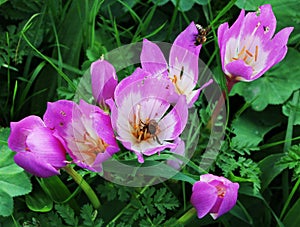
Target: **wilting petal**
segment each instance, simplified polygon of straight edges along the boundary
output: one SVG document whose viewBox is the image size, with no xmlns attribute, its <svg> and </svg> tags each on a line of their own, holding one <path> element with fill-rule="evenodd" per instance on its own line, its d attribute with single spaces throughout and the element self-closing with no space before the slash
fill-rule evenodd
<svg viewBox="0 0 300 227">
<path fill-rule="evenodd" d="M 143 46 L 140 58 L 141 58 L 141 63 L 143 70 L 145 70 L 153 75 L 156 75 L 165 74 L 168 68 L 167 63 L 163 54 L 160 49 L 155 43 L 151 42 L 144 38 L 143 42 Z"/>
<path fill-rule="evenodd" d="M 193 190 L 191 198 L 191 202 L 192 204 L 196 209 L 198 218 L 201 218 L 208 214 L 214 205 L 218 198 L 217 189 L 213 186 L 205 182 L 203 182 L 197 181 L 193 186 Z"/>
<path fill-rule="evenodd" d="M 91 64 L 91 70 L 90 68 L 91 73 L 92 91 L 94 97 L 97 103 L 101 106 L 105 105 L 105 100 L 112 98 L 114 93 L 115 87 L 116 87 L 118 82 L 117 80 L 117 76 L 115 70 L 115 69 L 108 61 L 104 60 L 97 60 Z"/>
</svg>

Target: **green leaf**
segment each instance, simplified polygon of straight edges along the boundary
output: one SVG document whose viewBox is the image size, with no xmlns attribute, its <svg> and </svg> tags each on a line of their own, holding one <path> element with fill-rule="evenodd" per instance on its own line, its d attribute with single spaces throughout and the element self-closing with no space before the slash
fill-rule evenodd
<svg viewBox="0 0 300 227">
<path fill-rule="evenodd" d="M 300 146 L 298 145 L 294 145 L 288 149 L 288 153 L 281 158 L 278 162 L 277 164 L 280 165 L 281 168 L 286 168 L 293 169 L 294 173 L 294 174 L 293 178 L 295 179 L 300 177 Z"/>
<path fill-rule="evenodd" d="M 38 189 L 34 189 L 32 193 L 31 193 L 25 197 L 26 204 L 30 210 L 34 211 L 35 212 L 48 212 L 52 210 L 53 206 L 53 202 L 51 198 L 40 188 Z M 34 187 L 38 187 L 38 184 L 37 186 Z"/>
<path fill-rule="evenodd" d="M 233 133 L 236 135 L 232 140 L 231 147 L 236 150 L 243 154 L 244 151 L 257 149 L 257 145 L 262 141 L 266 133 L 280 124 L 281 120 L 280 114 L 275 113 L 279 111 L 274 108 L 269 108 L 262 112 L 257 112 L 250 109 L 248 110 L 232 122 Z M 272 114 L 272 117 L 269 116 Z"/>
<path fill-rule="evenodd" d="M 275 177 L 277 176 L 286 168 L 281 165 L 278 165 L 277 162 L 286 154 L 281 153 L 279 154 L 273 154 L 268 156 L 259 162 L 258 165 L 261 171 L 261 177 L 260 175 L 261 181 L 261 185 L 262 191 L 265 190 Z"/>
<path fill-rule="evenodd" d="M 4 217 L 11 215 L 13 210 L 13 200 L 11 196 L 7 193 L 4 190 L 3 192 L 0 188 L 0 215 L 2 216 L 6 216 Z"/>
<path fill-rule="evenodd" d="M 230 94 L 232 96 L 236 94 L 243 96 L 246 102 L 251 103 L 252 108 L 257 111 L 260 111 L 264 109 L 270 104 L 276 105 L 284 103 L 290 97 L 294 90 L 300 89 L 300 83 L 299 76 L 300 66 L 299 61 L 300 57 L 300 53 L 294 49 L 290 48 L 289 49 L 288 53 L 283 61 L 279 63 L 271 69 L 263 76 L 251 82 L 240 82 L 235 84 Z"/>
<path fill-rule="evenodd" d="M 292 227 L 296 227 L 300 226 L 300 217 L 299 213 L 300 207 L 300 197 L 289 211 L 285 217 L 283 221 L 283 223 L 285 226 Z"/>
<path fill-rule="evenodd" d="M 55 208 L 59 214 L 64 220 L 66 223 L 72 226 L 77 226 L 78 224 L 78 217 L 76 217 L 73 209 L 72 209 L 67 205 L 55 205 Z"/>
<path fill-rule="evenodd" d="M 13 211 L 13 201 L 12 197 L 17 196 L 24 195 L 30 192 L 32 188 L 30 181 L 28 177 L 24 172 L 25 171 L 14 163 L 13 157 L 15 153 L 10 150 L 6 144 L 0 144 L 0 195 L 1 200 L 0 205 L 0 215 L 5 216 L 9 216 Z M 9 129 L 0 128 L 0 136 L 1 140 L 7 140 L 8 135 L 9 133 Z"/>
<path fill-rule="evenodd" d="M 189 10 L 193 7 L 194 3 L 194 1 L 179 1 L 179 5 L 178 7 L 180 11 L 185 12 Z M 171 0 L 171 1 L 174 5 L 176 8 L 177 0 Z"/>
</svg>

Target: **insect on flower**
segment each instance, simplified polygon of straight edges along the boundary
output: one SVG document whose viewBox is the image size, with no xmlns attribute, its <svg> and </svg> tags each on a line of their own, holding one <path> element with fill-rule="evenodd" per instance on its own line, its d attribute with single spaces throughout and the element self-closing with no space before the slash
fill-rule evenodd
<svg viewBox="0 0 300 227">
<path fill-rule="evenodd" d="M 148 137 L 151 137 L 157 142 L 161 145 L 163 144 L 159 139 L 157 135 L 160 131 L 158 124 L 158 122 L 156 120 L 152 119 L 151 120 L 147 119 L 146 123 L 140 120 L 140 131 L 141 133 L 139 139 L 140 141 L 143 134 L 145 139 L 146 138 L 148 134 Z"/>
<path fill-rule="evenodd" d="M 204 28 L 200 25 L 199 24 L 195 24 L 196 27 L 198 31 L 198 33 L 195 38 L 196 40 L 194 44 L 197 46 L 206 42 L 207 38 L 208 37 L 206 37 L 208 33 L 209 33 L 211 29 L 210 27 Z"/>
</svg>

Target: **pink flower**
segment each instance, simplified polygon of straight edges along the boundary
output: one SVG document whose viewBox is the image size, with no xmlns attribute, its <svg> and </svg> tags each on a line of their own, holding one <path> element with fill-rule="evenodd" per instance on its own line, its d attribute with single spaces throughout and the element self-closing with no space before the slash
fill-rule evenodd
<svg viewBox="0 0 300 227">
<path fill-rule="evenodd" d="M 39 117 L 35 116 L 29 116 L 18 122 L 11 122 L 11 131 L 10 135 L 8 139 L 8 144 L 9 148 L 18 153 L 14 157 L 15 162 L 20 166 L 30 173 L 36 176 L 44 178 L 59 174 L 59 169 L 66 165 L 65 150 L 63 146 L 59 140 L 55 137 L 53 135 L 51 130 L 45 126 L 44 122 Z"/>
<path fill-rule="evenodd" d="M 184 96 L 179 96 L 174 89 L 171 81 L 165 77 L 153 76 L 146 72 L 138 68 L 132 75 L 122 80 L 118 85 L 115 91 L 115 103 L 112 99 L 108 101 L 111 111 L 112 125 L 117 134 L 117 139 L 128 149 L 134 152 L 137 156 L 140 163 L 144 162 L 143 155 L 149 156 L 168 148 L 174 148 L 178 145 L 173 142 L 182 133 L 187 121 L 188 111 L 186 101 Z M 171 105 L 176 101 L 176 105 Z"/>
<path fill-rule="evenodd" d="M 48 103 L 47 109 L 44 117 L 46 125 L 55 131 L 54 135 L 61 139 L 67 151 L 77 165 L 83 168 L 98 172 L 102 172 L 102 162 L 108 159 L 119 150 L 119 148 L 116 142 L 113 130 L 111 125 L 110 116 L 98 107 L 87 103 L 85 101 L 81 100 L 79 105 L 73 102 L 65 100 L 61 100 L 53 103 Z"/>
<path fill-rule="evenodd" d="M 199 89 L 195 89 L 198 81 L 198 66 L 199 56 L 200 50 L 202 45 L 195 45 L 196 37 L 198 35 L 198 31 L 196 26 L 193 21 L 183 32 L 181 32 L 175 40 L 171 48 L 169 58 L 169 65 L 168 65 L 162 52 L 156 44 L 144 39 L 142 51 L 141 56 L 141 60 L 142 68 L 153 75 L 163 75 L 169 78 L 172 82 L 175 89 L 177 93 L 181 95 L 185 95 L 189 107 L 191 107 L 198 97 L 200 93 L 200 91 L 212 83 L 212 80 L 205 84 Z"/>
<path fill-rule="evenodd" d="M 230 210 L 231 210 L 236 203 L 238 194 L 239 184 L 237 183 L 233 183 L 227 179 L 223 177 L 219 177 L 211 174 L 205 174 L 200 177 L 200 181 L 197 181 L 193 186 L 191 200 L 192 205 L 196 208 L 197 212 L 198 218 L 202 218 L 209 213 L 215 219 L 216 219 Z"/>
<path fill-rule="evenodd" d="M 118 82 L 117 80 L 117 76 L 114 68 L 108 61 L 104 60 L 101 59 L 96 61 L 91 64 L 90 73 L 91 73 L 92 93 L 97 103 L 102 109 L 106 109 L 107 107 L 105 101 L 113 97 L 114 91 L 116 87 Z"/>
<path fill-rule="evenodd" d="M 293 29 L 293 27 L 288 27 L 281 30 L 273 37 L 276 27 L 276 19 L 273 13 L 271 5 L 266 5 L 260 6 L 258 12 L 247 13 L 246 17 L 243 9 L 238 18 L 233 25 L 229 28 L 228 23 L 221 24 L 218 30 L 218 41 L 219 45 L 223 71 L 228 76 L 228 80 L 237 81 L 251 81 L 256 79 L 263 75 L 266 71 L 279 62 L 284 58 L 287 52 L 287 43 L 289 36 Z"/>
</svg>

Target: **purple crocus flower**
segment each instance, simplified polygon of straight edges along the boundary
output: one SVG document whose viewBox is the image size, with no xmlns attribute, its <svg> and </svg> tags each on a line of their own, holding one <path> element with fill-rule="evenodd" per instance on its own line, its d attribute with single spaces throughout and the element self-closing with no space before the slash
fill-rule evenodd
<svg viewBox="0 0 300 227">
<path fill-rule="evenodd" d="M 108 61 L 101 59 L 92 63 L 90 68 L 92 87 L 92 93 L 97 103 L 102 108 L 107 110 L 107 106 L 105 102 L 108 99 L 112 98 L 116 87 L 118 82 L 116 73 L 115 69 Z"/>
<path fill-rule="evenodd" d="M 158 76 L 153 76 L 146 72 L 138 68 L 132 75 L 122 80 L 118 85 L 114 93 L 115 103 L 112 99 L 108 101 L 111 111 L 112 124 L 117 134 L 117 139 L 128 149 L 134 152 L 137 156 L 140 163 L 144 163 L 143 155 L 149 156 L 159 152 L 167 148 L 174 148 L 178 145 L 173 142 L 182 132 L 187 122 L 188 111 L 186 101 L 184 96 L 179 96 L 176 92 L 170 80 L 164 77 Z M 175 101 L 177 101 L 176 105 L 172 106 Z"/>
<path fill-rule="evenodd" d="M 119 148 L 116 142 L 113 130 L 111 125 L 110 116 L 98 107 L 87 103 L 85 101 L 81 100 L 79 105 L 73 102 L 65 100 L 61 100 L 53 103 L 48 103 L 47 109 L 44 118 L 46 125 L 55 131 L 54 135 L 61 139 L 69 154 L 73 159 L 74 163 L 83 168 L 98 172 L 102 172 L 102 163 L 119 150 Z"/>
<path fill-rule="evenodd" d="M 8 139 L 8 144 L 9 148 L 17 153 L 14 157 L 15 162 L 20 166 L 30 173 L 36 176 L 44 178 L 59 174 L 59 169 L 66 165 L 65 153 L 65 149 L 61 143 L 57 138 L 53 136 L 52 131 L 46 127 L 42 119 L 36 116 L 29 116 L 18 122 L 11 122 L 11 131 L 10 135 Z"/>
<path fill-rule="evenodd" d="M 243 9 L 238 18 L 233 25 L 229 28 L 228 23 L 221 24 L 218 30 L 218 41 L 219 45 L 223 71 L 228 77 L 228 82 L 234 83 L 236 81 L 251 81 L 256 79 L 263 75 L 266 71 L 279 62 L 284 58 L 287 52 L 287 43 L 289 36 L 293 29 L 293 27 L 288 27 L 281 30 L 273 37 L 276 27 L 276 19 L 273 13 L 271 5 L 266 5 L 260 6 L 258 12 L 247 13 L 246 17 Z"/>
<path fill-rule="evenodd" d="M 168 65 L 162 52 L 159 47 L 155 44 L 151 42 L 144 38 L 143 45 L 141 56 L 141 60 L 142 68 L 147 71 L 153 75 L 164 75 L 168 77 L 172 82 L 175 88 L 177 93 L 181 95 L 185 95 L 189 107 L 191 107 L 197 99 L 199 95 L 201 90 L 211 84 L 212 80 L 205 84 L 199 89 L 195 90 L 198 80 L 198 63 L 200 50 L 202 45 L 195 45 L 196 37 L 198 35 L 198 31 L 196 26 L 193 21 L 185 30 L 178 35 L 173 44 L 170 51 L 169 60 L 169 65 Z"/>
<path fill-rule="evenodd" d="M 198 218 L 202 218 L 209 213 L 215 219 L 216 219 L 230 210 L 231 210 L 236 203 L 238 194 L 239 184 L 237 183 L 233 183 L 227 179 L 223 177 L 219 177 L 211 174 L 205 174 L 200 176 L 200 181 L 197 181 L 193 186 L 191 200 L 192 205 L 196 208 L 197 212 Z"/>
</svg>

